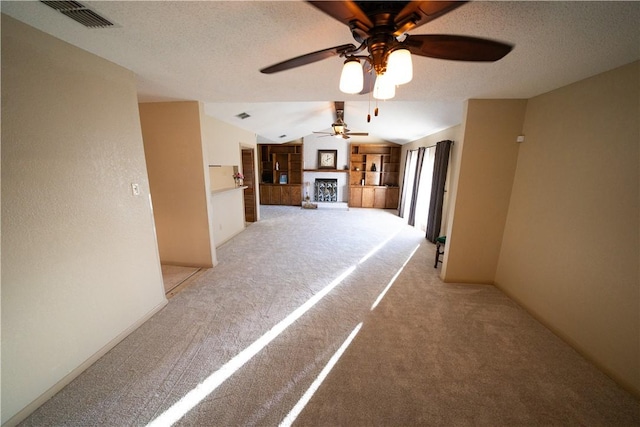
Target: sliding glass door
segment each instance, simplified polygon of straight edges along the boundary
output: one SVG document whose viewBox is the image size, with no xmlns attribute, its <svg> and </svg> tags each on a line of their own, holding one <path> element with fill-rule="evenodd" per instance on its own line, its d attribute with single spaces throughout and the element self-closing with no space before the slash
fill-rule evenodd
<svg viewBox="0 0 640 427">
<path fill-rule="evenodd" d="M 403 196 L 401 204 L 400 216 L 406 219 L 408 224 L 425 231 L 427 224 L 433 173 L 435 154 L 435 147 L 427 147 L 409 151 L 407 157 L 405 168 Z"/>
</svg>

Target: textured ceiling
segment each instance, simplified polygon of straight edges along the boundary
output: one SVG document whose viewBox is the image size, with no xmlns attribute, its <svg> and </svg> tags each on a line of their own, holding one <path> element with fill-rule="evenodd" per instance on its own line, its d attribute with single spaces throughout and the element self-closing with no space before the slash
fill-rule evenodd
<svg viewBox="0 0 640 427">
<path fill-rule="evenodd" d="M 207 114 L 259 134 L 259 140 L 287 141 L 328 129 L 333 120 L 333 100 L 345 100 L 345 120 L 353 131 L 370 133 L 372 137 L 405 143 L 459 123 L 462 117 L 464 100 L 471 98 L 528 98 L 636 60 L 640 58 L 640 2 L 533 2 L 529 1 L 471 2 L 436 20 L 413 30 L 414 34 L 461 34 L 495 39 L 515 44 L 514 51 L 496 63 L 468 63 L 414 57 L 414 81 L 399 88 L 395 99 L 378 103 L 380 114 L 367 123 L 366 116 L 376 105 L 365 95 L 344 95 L 337 89 L 342 60 L 337 57 L 272 75 L 260 74 L 259 69 L 294 56 L 354 41 L 347 27 L 302 1 L 83 1 L 86 5 L 117 24 L 115 29 L 88 29 L 36 1 L 1 2 L 2 12 L 52 35 L 131 70 L 138 76 L 139 101 L 196 100 L 204 102 Z M 252 117 L 242 120 L 234 116 L 245 111 Z"/>
</svg>

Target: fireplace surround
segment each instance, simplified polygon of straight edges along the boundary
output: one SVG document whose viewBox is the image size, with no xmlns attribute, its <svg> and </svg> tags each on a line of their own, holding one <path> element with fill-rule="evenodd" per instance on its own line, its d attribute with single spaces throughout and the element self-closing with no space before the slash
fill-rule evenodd
<svg viewBox="0 0 640 427">
<path fill-rule="evenodd" d="M 320 178 L 316 178 L 314 184 L 314 201 L 319 202 L 338 202 L 338 188 L 337 179 Z"/>
</svg>

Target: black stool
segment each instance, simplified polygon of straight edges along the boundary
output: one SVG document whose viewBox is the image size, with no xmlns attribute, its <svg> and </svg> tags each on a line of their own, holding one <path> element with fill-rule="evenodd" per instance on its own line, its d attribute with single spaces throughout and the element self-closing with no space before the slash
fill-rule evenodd
<svg viewBox="0 0 640 427">
<path fill-rule="evenodd" d="M 434 268 L 437 268 L 438 264 L 438 263 L 442 263 L 440 256 L 444 254 L 444 246 L 446 242 L 446 236 L 441 236 L 436 239 L 436 251 Z"/>
</svg>

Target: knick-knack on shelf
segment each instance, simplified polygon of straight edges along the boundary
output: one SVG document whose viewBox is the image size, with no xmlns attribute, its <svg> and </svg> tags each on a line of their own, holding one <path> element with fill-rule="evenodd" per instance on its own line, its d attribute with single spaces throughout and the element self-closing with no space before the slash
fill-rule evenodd
<svg viewBox="0 0 640 427">
<path fill-rule="evenodd" d="M 376 164 L 374 164 L 376 163 L 372 164 L 371 169 L 371 171 L 375 171 L 377 170 L 376 168 Z"/>
</svg>

